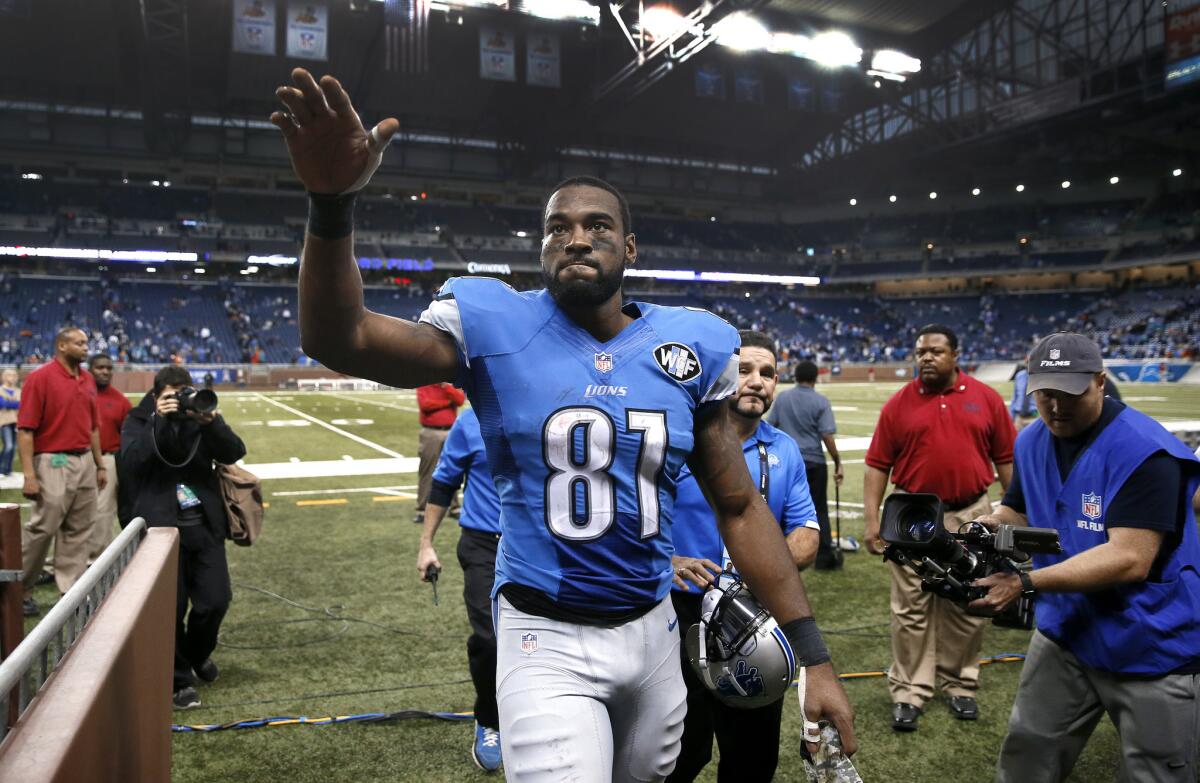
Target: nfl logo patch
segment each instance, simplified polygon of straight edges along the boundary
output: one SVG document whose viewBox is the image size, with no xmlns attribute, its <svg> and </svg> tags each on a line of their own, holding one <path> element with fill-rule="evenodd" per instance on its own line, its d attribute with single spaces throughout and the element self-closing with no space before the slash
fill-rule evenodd
<svg viewBox="0 0 1200 783">
<path fill-rule="evenodd" d="M 1102 497 L 1095 494 L 1082 494 L 1082 512 L 1085 517 L 1095 520 L 1099 518 L 1102 514 Z"/>
<path fill-rule="evenodd" d="M 1049 352 L 1049 360 L 1059 360 L 1061 353 L 1060 349 L 1051 349 Z"/>
<path fill-rule="evenodd" d="M 538 648 L 537 633 L 526 633 L 521 635 L 521 652 L 528 655 L 537 651 Z"/>
<path fill-rule="evenodd" d="M 594 356 L 594 366 L 597 371 L 605 373 L 611 372 L 613 365 L 613 355 L 610 353 L 596 353 Z"/>
</svg>

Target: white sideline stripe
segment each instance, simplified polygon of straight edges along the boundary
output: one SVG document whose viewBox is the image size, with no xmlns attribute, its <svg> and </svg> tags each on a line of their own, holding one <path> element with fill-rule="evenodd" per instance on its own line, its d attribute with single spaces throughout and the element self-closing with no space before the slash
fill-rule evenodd
<svg viewBox="0 0 1200 783">
<path fill-rule="evenodd" d="M 871 442 L 872 436 L 866 436 L 864 437 L 856 437 L 836 438 L 835 442 L 839 451 L 863 451 L 867 450 Z"/>
<path fill-rule="evenodd" d="M 831 409 L 836 412 L 838 411 L 843 412 L 856 411 L 860 410 L 858 406 L 842 405 L 832 405 Z"/>
<path fill-rule="evenodd" d="M 320 495 L 329 495 L 351 493 L 370 493 L 394 495 L 408 497 L 411 493 L 402 490 L 415 490 L 417 485 L 401 485 L 397 486 L 334 489 L 310 490 L 283 491 L 270 493 L 274 497 L 286 497 Z"/>
<path fill-rule="evenodd" d="M 403 406 L 397 404 L 367 399 L 360 399 L 333 392 L 317 392 L 324 396 L 333 397 L 341 400 L 358 404 L 366 404 L 389 408 L 409 412 L 419 412 L 419 407 Z"/>
<path fill-rule="evenodd" d="M 1180 421 L 1161 421 L 1162 425 L 1170 432 L 1193 431 L 1200 431 L 1200 420 L 1182 420 Z"/>
<path fill-rule="evenodd" d="M 403 455 L 355 434 L 346 431 L 297 409 L 271 399 L 259 393 L 255 393 L 257 397 L 291 413 L 336 433 L 395 459 L 404 459 Z"/>
<path fill-rule="evenodd" d="M 419 458 L 374 458 L 349 461 L 345 460 L 335 460 L 313 461 L 294 463 L 290 462 L 247 464 L 243 467 L 263 480 L 276 479 L 316 478 L 417 473 Z M 339 492 L 348 492 L 353 490 L 335 490 Z"/>
</svg>

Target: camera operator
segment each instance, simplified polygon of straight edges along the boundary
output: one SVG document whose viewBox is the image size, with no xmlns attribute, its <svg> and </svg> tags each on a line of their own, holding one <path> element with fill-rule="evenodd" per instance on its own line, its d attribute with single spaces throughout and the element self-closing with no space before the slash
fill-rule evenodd
<svg viewBox="0 0 1200 783">
<path fill-rule="evenodd" d="M 1030 783 L 1065 780 L 1097 722 L 1107 711 L 1119 733 L 1123 757 L 1121 780 L 1195 783 L 1200 742 L 1200 541 L 1191 500 L 1200 482 L 1200 460 L 1155 420 L 1104 395 L 1106 375 L 1098 346 L 1083 335 L 1057 332 L 1041 341 L 1031 354 L 1029 384 L 1041 419 L 1022 431 L 1016 446 L 1016 472 L 1000 508 L 979 520 L 988 526 L 1029 524 L 1057 529 L 1064 552 L 1059 555 L 1034 555 L 1034 570 L 1026 574 L 997 573 L 975 582 L 990 591 L 971 608 L 999 611 L 1022 595 L 1036 596 L 1037 629 L 1032 637 L 998 765 L 997 780 Z"/>
<path fill-rule="evenodd" d="M 228 521 L 213 462 L 232 464 L 246 455 L 245 445 L 215 410 L 215 395 L 210 410 L 196 410 L 196 405 L 181 405 L 181 390 L 192 391 L 190 374 L 182 366 L 171 365 L 155 374 L 153 389 L 127 417 L 122 430 L 118 469 L 120 476 L 120 520 L 123 525 L 141 515 L 149 526 L 177 526 L 180 536 L 174 676 L 174 706 L 180 710 L 200 705 L 193 674 L 208 683 L 218 678 L 218 668 L 209 657 L 216 646 L 219 628 L 232 597 L 224 544 L 228 531 Z"/>
<path fill-rule="evenodd" d="M 949 531 L 992 509 L 986 493 L 996 474 L 1006 489 L 1011 472 L 1014 430 L 1002 398 L 992 389 L 970 377 L 957 366 L 959 342 L 953 331 L 944 325 L 930 324 L 919 331 L 915 348 L 917 377 L 893 396 L 883 408 L 865 460 L 864 487 L 865 545 L 869 552 L 881 554 L 879 509 L 889 476 L 899 491 L 936 494 L 945 505 Z M 935 686 L 945 693 L 952 714 L 959 720 L 977 720 L 978 661 L 986 619 L 967 615 L 961 607 L 922 590 L 920 576 L 903 566 L 890 562 L 893 662 L 888 673 L 892 702 L 892 728 L 897 731 L 916 731 L 923 705 L 935 695 Z"/>
</svg>

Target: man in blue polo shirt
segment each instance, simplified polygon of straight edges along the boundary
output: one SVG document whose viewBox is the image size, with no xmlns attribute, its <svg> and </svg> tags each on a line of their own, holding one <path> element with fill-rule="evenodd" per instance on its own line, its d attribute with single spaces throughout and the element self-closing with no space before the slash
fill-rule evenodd
<svg viewBox="0 0 1200 783">
<path fill-rule="evenodd" d="M 811 565 L 817 553 L 820 527 L 808 485 L 804 460 L 794 439 L 761 419 L 771 407 L 777 381 L 774 341 L 758 331 L 740 331 L 739 385 L 730 402 L 734 425 L 743 444 L 743 451 L 750 473 L 782 529 L 792 559 L 799 569 Z M 765 707 L 741 710 L 721 703 L 702 683 L 687 661 L 684 647 L 682 665 L 688 694 L 682 746 L 674 772 L 667 779 L 667 783 L 682 783 L 694 780 L 711 759 L 714 732 L 722 752 L 717 778 L 721 783 L 771 781 L 777 767 L 783 698 Z M 700 619 L 702 595 L 713 582 L 731 581 L 736 572 L 718 532 L 715 516 L 695 479 L 685 467 L 679 478 L 676 501 L 673 603 L 681 636 Z"/>
<path fill-rule="evenodd" d="M 1029 384 L 1041 419 L 1021 432 L 1016 445 L 1014 475 L 1000 508 L 979 520 L 989 525 L 1028 525 L 1057 529 L 1064 553 L 1036 556 L 1030 573 L 995 574 L 976 583 L 990 589 L 972 608 L 1000 610 L 1021 595 L 1037 597 L 1037 620 L 998 765 L 997 781 L 1029 783 L 1065 780 L 1097 722 L 1107 711 L 1120 736 L 1123 756 L 1121 780 L 1192 783 L 1198 779 L 1197 752 L 1200 748 L 1200 541 L 1191 500 L 1200 482 L 1200 463 L 1180 441 L 1149 417 L 1105 395 L 1105 373 L 1099 348 L 1082 334 L 1056 333 L 1042 340 L 1030 355 Z"/>
<path fill-rule="evenodd" d="M 426 505 L 416 567 L 421 579 L 426 582 L 429 567 L 442 568 L 433 545 L 433 539 L 458 489 L 466 479 L 459 521 L 462 529 L 456 554 L 464 573 L 464 599 L 472 632 L 467 644 L 469 667 L 476 694 L 474 712 L 476 721 L 472 758 L 483 771 L 496 771 L 502 764 L 496 691 L 496 647 L 490 594 L 495 580 L 495 563 L 500 533 L 500 502 L 488 465 L 478 418 L 471 408 L 458 415 L 448 434 L 432 477 Z"/>
</svg>

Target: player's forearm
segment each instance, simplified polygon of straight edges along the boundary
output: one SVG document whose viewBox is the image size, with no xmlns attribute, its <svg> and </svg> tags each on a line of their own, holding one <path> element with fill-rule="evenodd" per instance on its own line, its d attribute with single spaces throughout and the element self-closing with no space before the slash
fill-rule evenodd
<svg viewBox="0 0 1200 783">
<path fill-rule="evenodd" d="M 1026 516 L 1012 508 L 1001 504 L 993 510 L 990 516 L 999 520 L 1000 524 L 1010 525 L 1016 527 L 1023 527 L 1028 526 L 1028 520 Z"/>
<path fill-rule="evenodd" d="M 738 513 L 719 520 L 720 532 L 732 559 L 752 591 L 781 625 L 796 619 L 813 615 L 804 587 L 778 525 L 765 503 L 755 494 L 752 501 Z"/>
<path fill-rule="evenodd" d="M 822 434 L 821 437 L 828 452 L 835 466 L 840 466 L 841 462 L 840 454 L 836 445 L 835 437 L 831 434 Z"/>
<path fill-rule="evenodd" d="M 17 440 L 18 444 L 18 450 L 21 461 L 23 474 L 26 477 L 36 477 L 34 462 L 34 439 L 32 430 L 18 430 Z"/>
<path fill-rule="evenodd" d="M 786 540 L 791 557 L 797 569 L 802 570 L 812 565 L 815 560 L 819 545 L 819 532 L 811 528 L 803 527 L 793 531 L 786 536 Z"/>
<path fill-rule="evenodd" d="M 1013 462 L 1002 464 L 996 464 L 995 466 L 999 481 L 1004 491 L 1007 491 L 1012 479 L 1013 471 Z"/>
<path fill-rule="evenodd" d="M 425 511 L 419 546 L 424 549 L 432 547 L 435 536 L 448 510 L 446 506 L 427 501 Z"/>
<path fill-rule="evenodd" d="M 96 466 L 101 467 L 103 463 L 102 452 L 100 441 L 100 437 L 98 428 L 92 430 L 90 438 L 90 445 L 93 458 Z"/>
<path fill-rule="evenodd" d="M 1054 565 L 1032 571 L 1030 577 L 1035 588 L 1044 592 L 1093 592 L 1116 586 L 1144 581 L 1147 575 L 1150 563 L 1135 549 L 1120 546 L 1111 541 L 1089 549 Z"/>
<path fill-rule="evenodd" d="M 865 467 L 863 496 L 865 521 L 868 526 L 879 526 L 879 513 L 888 479 L 889 473 L 869 465 Z"/>
<path fill-rule="evenodd" d="M 302 348 L 306 354 L 332 368 L 345 362 L 354 348 L 358 331 L 366 313 L 363 301 L 362 279 L 353 254 L 353 234 L 336 240 L 306 234 L 299 277 L 299 328 Z"/>
</svg>

